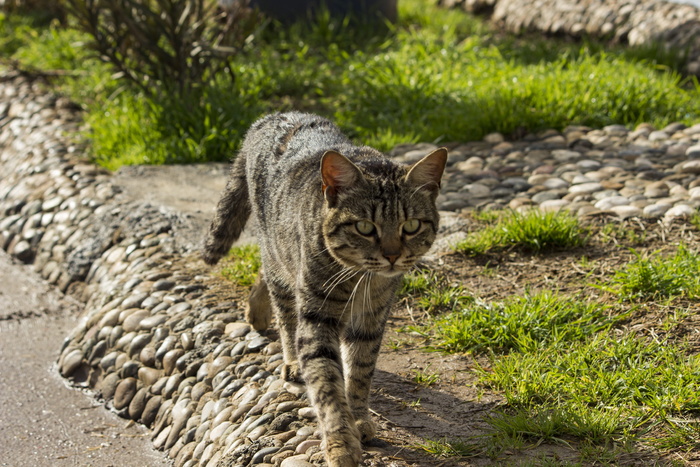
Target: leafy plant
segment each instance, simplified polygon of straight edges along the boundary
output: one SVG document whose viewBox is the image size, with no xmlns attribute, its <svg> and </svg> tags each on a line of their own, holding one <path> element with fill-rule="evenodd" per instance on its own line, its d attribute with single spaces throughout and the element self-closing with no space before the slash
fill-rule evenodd
<svg viewBox="0 0 700 467">
<path fill-rule="evenodd" d="M 431 386 L 439 382 L 441 378 L 439 374 L 435 373 L 427 373 L 430 364 L 423 370 L 413 370 L 414 375 L 413 380 L 416 384 L 427 387 Z"/>
<path fill-rule="evenodd" d="M 428 439 L 423 443 L 417 445 L 416 447 L 432 455 L 440 457 L 473 457 L 480 454 L 482 451 L 477 444 L 465 442 L 464 440 L 454 439 L 440 438 L 442 439 Z"/>
</svg>

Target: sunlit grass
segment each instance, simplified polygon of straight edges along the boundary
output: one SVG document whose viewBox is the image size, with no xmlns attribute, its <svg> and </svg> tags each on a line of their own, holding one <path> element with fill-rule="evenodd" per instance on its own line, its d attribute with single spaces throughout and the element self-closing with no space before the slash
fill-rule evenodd
<svg viewBox="0 0 700 467">
<path fill-rule="evenodd" d="M 260 254 L 258 245 L 244 245 L 244 246 L 232 248 L 223 263 L 222 275 L 226 278 L 241 286 L 248 287 L 253 285 L 256 279 L 261 266 Z"/>
<path fill-rule="evenodd" d="M 684 297 L 693 299 L 700 297 L 700 256 L 682 243 L 673 255 L 663 256 L 658 253 L 650 255 L 642 255 L 635 252 L 635 259 L 620 270 L 616 271 L 609 284 L 603 288 L 610 291 L 624 299 L 631 300 L 650 300 L 662 298 Z"/>
<path fill-rule="evenodd" d="M 435 349 L 453 352 L 484 352 L 535 351 L 540 348 L 566 346 L 571 342 L 580 342 L 602 330 L 607 329 L 618 319 L 610 315 L 608 308 L 594 302 L 589 303 L 578 299 L 569 298 L 548 292 L 537 293 L 511 297 L 502 302 L 491 303 L 480 301 L 476 301 L 453 312 L 438 317 L 423 332 L 431 336 L 431 344 Z"/>
<path fill-rule="evenodd" d="M 509 249 L 515 249 L 533 252 L 538 252 L 549 250 L 579 247 L 586 244 L 588 233 L 579 223 L 577 218 L 565 212 L 542 212 L 538 210 L 532 210 L 525 213 L 510 211 L 502 213 L 498 221 L 480 230 L 473 232 L 466 238 L 455 246 L 456 250 L 471 255 L 478 255 L 493 251 Z"/>
</svg>

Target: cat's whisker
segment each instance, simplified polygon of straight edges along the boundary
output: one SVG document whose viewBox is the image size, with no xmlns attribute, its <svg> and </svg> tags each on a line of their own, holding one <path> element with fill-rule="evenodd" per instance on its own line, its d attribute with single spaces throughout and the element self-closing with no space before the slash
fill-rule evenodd
<svg viewBox="0 0 700 467">
<path fill-rule="evenodd" d="M 328 291 L 327 296 L 332 292 L 332 290 L 340 284 L 349 280 L 361 271 L 360 270 L 346 269 L 334 275 L 329 281 L 331 281 L 330 285 L 326 285 L 328 281 L 322 285 L 324 291 Z"/>
<path fill-rule="evenodd" d="M 346 274 L 350 271 L 353 271 L 350 269 L 341 269 L 341 270 L 331 276 L 327 281 L 322 284 L 322 287 L 326 290 L 328 284 L 330 283 L 332 284 L 335 280 L 337 278 L 342 278 L 342 276 Z"/>
<path fill-rule="evenodd" d="M 350 305 L 351 321 L 353 317 L 352 315 L 354 304 L 354 302 L 358 288 L 363 280 L 366 278 L 369 272 L 365 271 L 359 279 L 355 285 L 350 295 L 346 304 L 341 313 L 341 319 L 347 309 L 348 305 Z"/>
</svg>

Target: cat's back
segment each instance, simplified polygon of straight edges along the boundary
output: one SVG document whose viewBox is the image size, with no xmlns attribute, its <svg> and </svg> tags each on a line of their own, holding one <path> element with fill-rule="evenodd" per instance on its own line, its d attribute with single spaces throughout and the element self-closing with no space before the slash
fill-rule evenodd
<svg viewBox="0 0 700 467">
<path fill-rule="evenodd" d="M 272 114 L 262 118 L 253 124 L 246 137 L 243 148 L 249 156 L 253 155 L 256 160 L 255 164 L 264 163 L 270 168 L 280 165 L 291 165 L 312 158 L 321 159 L 318 153 L 332 147 L 343 146 L 351 144 L 334 123 L 318 115 L 299 112 L 288 112 Z"/>
<path fill-rule="evenodd" d="M 315 210 L 322 199 L 321 190 L 320 159 L 329 148 L 342 151 L 352 147 L 351 143 L 331 121 L 316 115 L 298 112 L 272 114 L 262 118 L 252 125 L 247 135 L 242 148 L 246 158 L 246 174 L 253 212 L 262 228 L 266 230 L 274 224 L 286 219 L 283 223 L 288 225 L 291 217 L 298 216 L 302 208 Z"/>
</svg>

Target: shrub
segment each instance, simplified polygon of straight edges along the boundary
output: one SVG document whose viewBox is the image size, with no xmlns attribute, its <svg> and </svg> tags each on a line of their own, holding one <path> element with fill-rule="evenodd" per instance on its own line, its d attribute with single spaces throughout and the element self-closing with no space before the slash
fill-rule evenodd
<svg viewBox="0 0 700 467">
<path fill-rule="evenodd" d="M 146 94 L 152 96 L 158 93 L 175 93 L 181 97 L 188 95 L 214 74 L 223 70 L 231 70 L 228 61 L 239 49 L 258 23 L 256 16 L 243 0 L 232 2 L 229 8 L 219 8 L 214 0 L 67 0 L 72 14 L 77 18 L 78 26 L 92 37 L 91 47 L 123 77 L 136 85 Z"/>
</svg>

